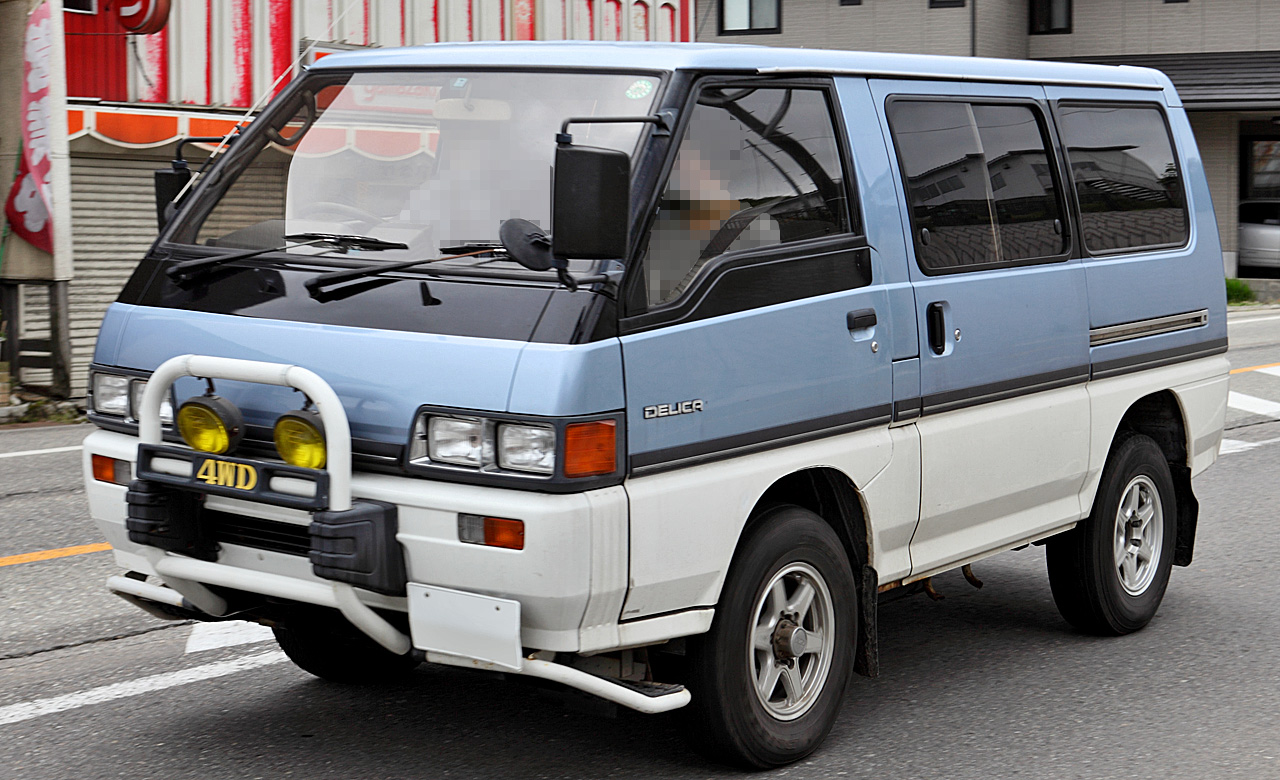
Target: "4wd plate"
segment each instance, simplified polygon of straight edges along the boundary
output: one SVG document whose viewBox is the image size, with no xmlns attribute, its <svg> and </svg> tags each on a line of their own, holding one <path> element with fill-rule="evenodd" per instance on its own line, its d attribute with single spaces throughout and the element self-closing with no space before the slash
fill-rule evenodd
<svg viewBox="0 0 1280 780">
<path fill-rule="evenodd" d="M 216 456 L 177 446 L 141 444 L 138 451 L 137 475 L 139 479 L 148 480 L 195 492 L 226 496 L 287 507 L 314 511 L 327 508 L 329 483 L 327 471 L 302 468 L 270 461 L 227 456 Z"/>
<path fill-rule="evenodd" d="M 252 492 L 257 486 L 259 481 L 258 469 L 253 465 L 241 462 L 240 463 L 211 458 L 206 458 L 198 466 L 194 477 L 205 484 Z"/>
</svg>

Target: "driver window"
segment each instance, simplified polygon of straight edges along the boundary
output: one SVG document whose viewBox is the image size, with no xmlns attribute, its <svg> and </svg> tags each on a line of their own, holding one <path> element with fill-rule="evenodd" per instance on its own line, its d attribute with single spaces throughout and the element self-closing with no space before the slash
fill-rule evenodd
<svg viewBox="0 0 1280 780">
<path fill-rule="evenodd" d="M 849 220 L 837 144 L 826 93 L 821 89 L 786 87 L 749 88 L 711 87 L 701 91 L 680 147 L 652 229 L 646 261 L 649 305 L 661 305 L 680 296 L 708 261 L 727 252 L 754 249 L 848 232 Z"/>
</svg>

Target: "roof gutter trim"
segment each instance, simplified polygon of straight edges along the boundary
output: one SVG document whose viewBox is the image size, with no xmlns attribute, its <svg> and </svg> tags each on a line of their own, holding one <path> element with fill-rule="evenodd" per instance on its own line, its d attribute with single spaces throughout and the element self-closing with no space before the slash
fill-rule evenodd
<svg viewBox="0 0 1280 780">
<path fill-rule="evenodd" d="M 981 76 L 950 73 L 934 73 L 922 71 L 896 71 L 799 67 L 758 68 L 759 75 L 787 75 L 810 74 L 856 76 L 875 78 L 893 78 L 897 79 L 954 81 L 978 83 L 1009 83 L 1039 85 L 1118 88 L 1163 91 L 1164 85 L 1157 83 L 1146 83 L 1126 81 L 1086 80 L 998 76 L 993 75 Z"/>
</svg>

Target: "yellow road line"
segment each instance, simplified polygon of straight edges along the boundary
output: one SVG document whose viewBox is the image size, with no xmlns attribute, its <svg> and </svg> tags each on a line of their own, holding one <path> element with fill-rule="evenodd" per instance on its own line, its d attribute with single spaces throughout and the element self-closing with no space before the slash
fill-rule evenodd
<svg viewBox="0 0 1280 780">
<path fill-rule="evenodd" d="M 1276 367 L 1280 366 L 1280 363 L 1272 363 L 1241 368 L 1231 370 L 1229 373 L 1234 374 L 1249 372 L 1261 369 Z"/>
<path fill-rule="evenodd" d="M 32 562 L 48 560 L 103 551 L 111 549 L 111 545 L 106 543 L 99 543 L 52 549 L 15 555 L 0 558 L 0 567 Z"/>
</svg>

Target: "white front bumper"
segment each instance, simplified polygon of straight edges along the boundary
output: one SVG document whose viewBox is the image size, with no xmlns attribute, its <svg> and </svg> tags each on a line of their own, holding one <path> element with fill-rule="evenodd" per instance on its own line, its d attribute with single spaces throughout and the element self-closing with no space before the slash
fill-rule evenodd
<svg viewBox="0 0 1280 780">
<path fill-rule="evenodd" d="M 626 640 L 626 630 L 619 632 L 618 620 L 627 587 L 627 500 L 622 487 L 611 487 L 583 493 L 554 495 L 358 472 L 351 479 L 353 497 L 390 502 L 398 506 L 399 529 L 397 539 L 403 549 L 410 582 L 518 601 L 521 606 L 521 641 L 525 647 L 556 651 L 588 651 L 617 646 Z M 133 462 L 137 454 L 138 438 L 99 430 L 86 438 L 83 456 L 91 515 L 114 549 L 118 564 L 128 569 L 156 575 L 153 559 L 158 551 L 129 541 L 125 525 L 125 487 L 93 480 L 89 460 L 94 453 Z M 331 583 L 312 574 L 310 563 L 305 557 L 223 543 L 217 564 L 245 572 L 245 590 L 254 591 L 252 573 L 290 578 L 301 588 Z M 521 519 L 525 524 L 525 548 L 519 551 L 460 543 L 457 534 L 457 515 L 461 513 Z M 205 505 L 210 509 L 306 526 L 311 521 L 308 512 L 210 495 Z M 358 590 L 360 601 L 369 606 L 407 612 L 406 600 Z"/>
</svg>

